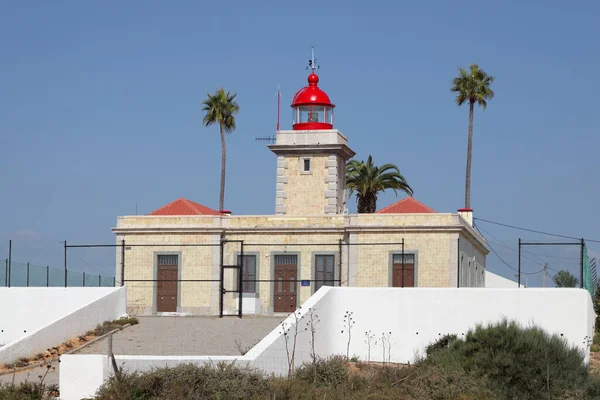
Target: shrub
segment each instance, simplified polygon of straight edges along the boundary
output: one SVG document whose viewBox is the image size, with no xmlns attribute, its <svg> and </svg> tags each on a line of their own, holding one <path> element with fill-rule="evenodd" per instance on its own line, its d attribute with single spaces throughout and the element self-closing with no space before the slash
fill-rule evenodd
<svg viewBox="0 0 600 400">
<path fill-rule="evenodd" d="M 317 381 L 317 385 L 337 386 L 344 383 L 347 383 L 349 375 L 346 365 L 346 358 L 342 356 L 333 356 L 326 359 L 318 358 L 315 363 L 306 363 L 300 366 L 296 371 L 296 377 L 301 380 L 312 382 L 314 378 L 315 369 L 316 369 Z"/>
<path fill-rule="evenodd" d="M 435 351 L 448 348 L 450 344 L 457 340 L 457 334 L 445 334 L 435 341 L 426 347 L 426 355 L 429 356 L 435 352 Z"/>
<path fill-rule="evenodd" d="M 600 345 L 596 344 L 592 344 L 590 348 L 590 351 L 593 352 L 600 352 Z"/>
<path fill-rule="evenodd" d="M 4 384 L 0 383 L 0 399 L 11 400 L 34 400 L 43 399 L 46 392 L 45 386 L 41 383 L 35 383 L 28 381 L 15 385 L 17 384 Z"/>
<path fill-rule="evenodd" d="M 485 379 L 489 388 L 504 398 L 516 398 L 523 399 L 558 398 L 568 391 L 587 386 L 589 380 L 586 367 L 580 351 L 567 345 L 564 339 L 556 335 L 552 336 L 537 327 L 522 328 L 514 322 L 503 321 L 487 327 L 480 326 L 468 332 L 463 340 L 455 340 L 445 350 L 433 351 L 424 363 L 441 367 L 445 372 L 462 371 L 476 379 Z"/>
<path fill-rule="evenodd" d="M 215 366 L 180 365 L 172 368 L 164 368 L 156 369 L 146 373 L 124 373 L 118 382 L 114 377 L 109 379 L 99 390 L 96 398 L 100 400 L 151 399 L 198 399 L 202 398 L 235 399 L 262 398 L 263 393 L 268 393 L 268 383 L 261 373 L 254 370 L 239 367 L 229 364 L 221 363 Z"/>
</svg>

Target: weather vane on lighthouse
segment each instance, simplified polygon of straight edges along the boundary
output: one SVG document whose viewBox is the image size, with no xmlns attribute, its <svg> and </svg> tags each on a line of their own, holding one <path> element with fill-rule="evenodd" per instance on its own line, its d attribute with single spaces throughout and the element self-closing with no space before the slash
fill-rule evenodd
<svg viewBox="0 0 600 400">
<path fill-rule="evenodd" d="M 307 68 L 305 69 L 311 69 L 314 74 L 315 69 L 319 69 L 319 67 L 317 63 L 317 59 L 315 57 L 314 46 L 311 46 L 311 59 L 309 59 Z"/>
</svg>

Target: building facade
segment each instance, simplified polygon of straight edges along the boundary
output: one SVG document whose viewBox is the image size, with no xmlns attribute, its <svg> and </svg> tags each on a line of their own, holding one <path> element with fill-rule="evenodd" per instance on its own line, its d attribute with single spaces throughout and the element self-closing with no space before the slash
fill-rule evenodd
<svg viewBox="0 0 600 400">
<path fill-rule="evenodd" d="M 276 205 L 274 215 L 233 215 L 224 211 L 217 211 L 185 199 L 179 199 L 147 215 L 118 217 L 114 230 L 119 248 L 117 255 L 117 274 L 127 287 L 129 313 L 152 314 L 167 312 L 186 312 L 194 314 L 248 314 L 290 313 L 322 286 L 403 287 L 484 287 L 487 247 L 484 239 L 472 226 L 472 210 L 460 210 L 456 213 L 438 213 L 410 197 L 370 214 L 348 215 L 346 207 L 345 163 L 354 156 L 346 137 L 333 126 L 333 106 L 327 94 L 318 87 L 318 78 L 314 71 L 308 78 L 308 85 L 297 92 L 292 103 L 294 113 L 293 130 L 277 130 L 275 143 L 268 146 L 276 156 Z"/>
</svg>

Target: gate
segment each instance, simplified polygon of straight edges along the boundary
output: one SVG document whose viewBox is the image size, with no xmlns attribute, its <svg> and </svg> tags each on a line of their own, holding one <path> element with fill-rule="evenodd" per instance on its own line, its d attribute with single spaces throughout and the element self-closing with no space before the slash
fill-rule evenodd
<svg viewBox="0 0 600 400">
<path fill-rule="evenodd" d="M 224 300 L 226 293 L 237 293 L 238 297 L 238 317 L 242 319 L 243 291 L 243 271 L 244 249 L 244 245 L 243 240 L 228 240 L 222 239 L 220 245 L 220 279 L 219 302 L 219 316 L 221 319 L 224 315 Z M 225 271 L 229 269 L 237 271 L 237 279 L 234 290 L 231 290 L 225 287 Z M 233 258 L 237 264 L 225 264 L 225 257 L 226 247 L 229 245 L 234 246 L 234 249 L 238 249 L 239 256 Z"/>
</svg>

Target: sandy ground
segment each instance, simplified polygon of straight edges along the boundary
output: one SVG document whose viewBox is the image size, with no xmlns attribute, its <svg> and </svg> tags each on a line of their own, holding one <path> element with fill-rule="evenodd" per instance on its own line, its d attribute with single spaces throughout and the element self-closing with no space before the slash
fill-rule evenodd
<svg viewBox="0 0 600 400">
<path fill-rule="evenodd" d="M 282 321 L 284 317 L 245 317 L 241 319 L 230 317 L 221 319 L 212 317 L 139 317 L 139 324 L 124 329 L 113 336 L 113 352 L 117 355 L 237 355 L 241 354 L 238 347 L 248 350 L 270 332 Z M 16 383 L 28 380 L 39 380 L 38 376 L 45 373 L 46 368 L 37 367 L 17 374 L 11 374 L 0 376 L 0 382 L 10 382 L 14 379 Z M 80 350 L 77 354 L 105 354 L 107 350 L 107 340 L 103 339 Z M 47 384 L 58 384 L 59 368 L 55 361 L 45 380 Z M 236 342 L 240 343 L 239 347 Z"/>
</svg>

